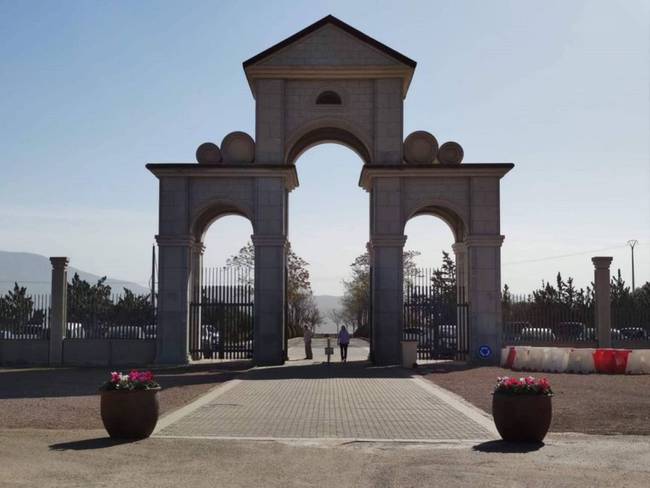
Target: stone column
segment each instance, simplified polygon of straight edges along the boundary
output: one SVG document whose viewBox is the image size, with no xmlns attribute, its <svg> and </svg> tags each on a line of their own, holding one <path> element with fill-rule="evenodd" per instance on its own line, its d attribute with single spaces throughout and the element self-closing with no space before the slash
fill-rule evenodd
<svg viewBox="0 0 650 488">
<path fill-rule="evenodd" d="M 200 242 L 195 242 L 192 247 L 191 262 L 191 289 L 190 296 L 192 302 L 200 302 L 201 298 L 201 294 L 203 270 L 203 255 L 206 247 Z"/>
<path fill-rule="evenodd" d="M 156 362 L 164 364 L 188 364 L 188 338 L 190 287 L 194 241 L 191 235 L 169 236 L 158 235 L 156 238 L 159 248 L 158 321 L 157 328 L 157 347 Z"/>
<path fill-rule="evenodd" d="M 464 303 L 467 298 L 467 245 L 463 242 L 457 242 L 451 246 L 455 255 L 456 272 L 457 294 L 457 303 Z"/>
<path fill-rule="evenodd" d="M 278 365 L 284 363 L 285 303 L 285 274 L 287 254 L 287 241 L 285 236 L 279 235 L 253 235 L 252 239 L 255 249 L 254 291 L 255 295 L 254 340 L 254 355 L 253 360 L 256 365 Z"/>
<path fill-rule="evenodd" d="M 63 340 L 65 336 L 65 331 L 67 323 L 67 267 L 69 261 L 67 257 L 50 257 L 50 261 L 52 265 L 51 286 L 51 301 L 50 324 L 49 353 L 49 364 L 53 366 L 62 364 L 63 356 Z"/>
<path fill-rule="evenodd" d="M 500 270 L 500 250 L 504 237 L 500 235 L 473 235 L 466 239 L 467 248 L 468 284 L 467 296 L 469 306 L 470 348 L 468 360 L 485 364 L 498 364 L 501 346 L 502 322 L 502 316 L 500 294 L 501 287 Z M 479 353 L 482 346 L 488 346 L 492 353 L 489 357 L 482 357 Z"/>
<path fill-rule="evenodd" d="M 407 237 L 403 235 L 383 236 L 374 235 L 370 241 L 371 251 L 372 281 L 371 285 L 372 341 L 373 363 L 380 365 L 401 364 L 401 344 L 403 320 L 403 248 Z"/>
<path fill-rule="evenodd" d="M 610 285 L 610 265 L 612 261 L 613 257 L 593 257 L 592 261 L 594 265 L 595 305 L 594 314 L 599 347 L 611 347 L 611 308 Z"/>
</svg>

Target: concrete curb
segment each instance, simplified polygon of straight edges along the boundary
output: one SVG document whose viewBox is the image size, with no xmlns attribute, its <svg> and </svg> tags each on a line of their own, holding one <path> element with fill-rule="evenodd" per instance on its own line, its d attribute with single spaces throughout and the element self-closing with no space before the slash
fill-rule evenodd
<svg viewBox="0 0 650 488">
<path fill-rule="evenodd" d="M 444 389 L 432 382 L 421 377 L 412 376 L 411 378 L 415 383 L 447 404 L 479 425 L 497 438 L 500 438 L 497 430 L 495 426 L 491 415 L 468 402 L 458 395 L 448 390 Z"/>
<path fill-rule="evenodd" d="M 155 429 L 152 435 L 157 436 L 158 433 L 177 421 L 197 410 L 239 384 L 242 381 L 238 379 L 233 379 L 222 384 L 201 396 L 196 400 L 164 416 L 159 420 Z"/>
</svg>

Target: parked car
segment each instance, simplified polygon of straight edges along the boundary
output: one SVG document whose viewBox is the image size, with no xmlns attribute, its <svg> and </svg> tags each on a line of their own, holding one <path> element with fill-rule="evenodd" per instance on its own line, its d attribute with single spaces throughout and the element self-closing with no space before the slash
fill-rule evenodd
<svg viewBox="0 0 650 488">
<path fill-rule="evenodd" d="M 650 338 L 647 330 L 641 327 L 625 327 L 620 329 L 621 340 L 647 340 Z"/>
<path fill-rule="evenodd" d="M 567 341 L 571 342 L 576 341 L 595 341 L 597 338 L 596 332 L 594 328 L 587 327 L 585 323 L 577 321 L 566 321 L 564 322 L 559 322 L 553 329 L 553 333 L 562 341 Z"/>
<path fill-rule="evenodd" d="M 203 324 L 201 327 L 201 348 L 204 358 L 213 358 L 218 352 L 220 345 L 220 335 L 217 327 L 211 324 Z"/>
<path fill-rule="evenodd" d="M 15 337 L 13 333 L 7 330 L 0 330 L 0 340 L 5 340 L 14 339 Z"/>
<path fill-rule="evenodd" d="M 516 341 L 522 330 L 528 328 L 532 327 L 531 323 L 527 321 L 505 321 L 503 329 L 504 334 L 503 337 L 504 342 L 508 343 Z"/>
<path fill-rule="evenodd" d="M 74 322 L 68 322 L 66 326 L 66 333 L 65 337 L 71 339 L 84 339 L 86 336 L 86 334 L 82 323 Z"/>
<path fill-rule="evenodd" d="M 516 342 L 523 343 L 546 342 L 553 342 L 556 340 L 556 336 L 550 328 L 529 327 L 523 329 L 516 339 Z"/>
<path fill-rule="evenodd" d="M 144 333 L 145 339 L 156 339 L 157 335 L 157 325 L 153 324 L 149 324 L 151 325 L 146 325 L 142 326 L 142 328 Z"/>
<path fill-rule="evenodd" d="M 19 339 L 49 339 L 50 332 L 48 327 L 44 324 L 26 324 L 21 326 L 18 332 L 14 334 L 14 338 Z"/>
<path fill-rule="evenodd" d="M 111 326 L 107 329 L 105 337 L 108 339 L 145 339 L 144 331 L 141 327 L 137 326 Z"/>
</svg>

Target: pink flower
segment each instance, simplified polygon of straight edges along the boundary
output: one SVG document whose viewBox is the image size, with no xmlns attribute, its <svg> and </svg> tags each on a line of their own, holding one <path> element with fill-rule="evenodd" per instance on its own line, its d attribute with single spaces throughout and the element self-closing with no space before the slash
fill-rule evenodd
<svg viewBox="0 0 650 488">
<path fill-rule="evenodd" d="M 119 372 L 111 372 L 111 382 L 114 383 L 119 383 L 120 381 L 121 373 Z"/>
</svg>

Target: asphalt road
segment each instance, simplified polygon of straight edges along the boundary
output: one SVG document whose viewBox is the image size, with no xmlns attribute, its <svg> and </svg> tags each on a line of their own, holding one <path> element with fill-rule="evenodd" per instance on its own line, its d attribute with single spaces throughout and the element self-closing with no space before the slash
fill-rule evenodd
<svg viewBox="0 0 650 488">
<path fill-rule="evenodd" d="M 520 447 L 494 442 L 477 445 L 465 442 L 436 444 L 348 443 L 318 441 L 298 443 L 274 441 L 251 441 L 186 439 L 152 439 L 118 445 L 106 439 L 103 431 L 6 431 L 0 431 L 0 487 L 36 486 L 40 488 L 105 486 L 138 487 L 264 487 L 421 487 L 425 486 L 462 487 L 646 487 L 650 479 L 650 440 L 646 437 L 613 436 L 553 435 L 543 447 L 530 446 L 528 452 Z"/>
</svg>

